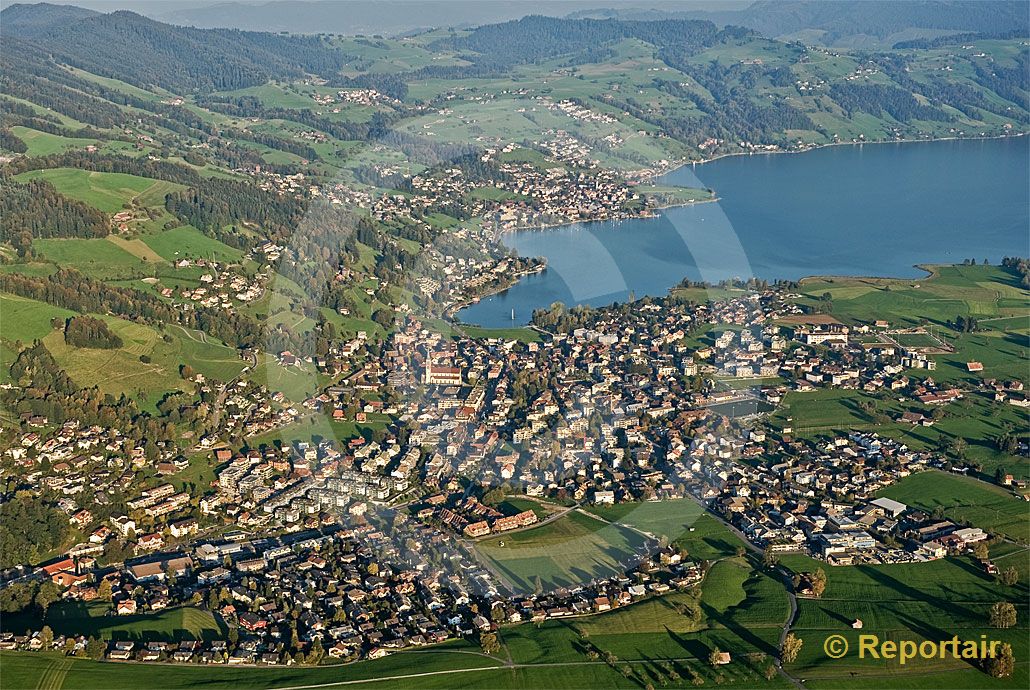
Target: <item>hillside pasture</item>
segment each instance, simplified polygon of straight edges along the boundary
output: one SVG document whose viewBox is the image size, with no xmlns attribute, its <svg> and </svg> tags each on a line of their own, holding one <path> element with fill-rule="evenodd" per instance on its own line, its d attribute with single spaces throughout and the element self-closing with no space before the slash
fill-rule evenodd
<svg viewBox="0 0 1030 690">
<path fill-rule="evenodd" d="M 29 171 L 15 176 L 15 180 L 43 179 L 49 182 L 63 195 L 83 202 L 107 213 L 116 213 L 138 197 L 143 197 L 147 205 L 155 205 L 159 198 L 162 203 L 164 195 L 170 192 L 183 189 L 182 185 L 128 174 L 116 173 L 95 172 L 72 168 L 53 168 Z"/>
<path fill-rule="evenodd" d="M 175 390 L 188 390 L 187 384 L 179 375 L 179 365 L 187 363 L 197 371 L 212 378 L 227 380 L 236 375 L 244 366 L 234 350 L 212 340 L 176 326 L 169 326 L 165 334 L 152 327 L 108 316 L 100 316 L 123 341 L 122 347 L 113 349 L 76 348 L 66 344 L 62 331 L 53 331 L 42 340 L 62 367 L 77 384 L 86 387 L 97 386 L 101 391 L 115 395 L 141 396 L 149 404 L 155 403 L 163 394 Z"/>
</svg>

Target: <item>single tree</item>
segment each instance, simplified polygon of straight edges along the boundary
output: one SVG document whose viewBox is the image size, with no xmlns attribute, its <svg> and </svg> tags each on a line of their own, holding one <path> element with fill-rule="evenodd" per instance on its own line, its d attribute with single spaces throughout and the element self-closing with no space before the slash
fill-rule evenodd
<svg viewBox="0 0 1030 690">
<path fill-rule="evenodd" d="M 1016 624 L 1017 614 L 1014 605 L 1008 602 L 997 602 L 991 607 L 989 615 L 990 626 L 997 628 L 1011 628 Z"/>
<path fill-rule="evenodd" d="M 988 657 L 984 662 L 984 669 L 987 674 L 995 678 L 1002 678 L 1011 676 L 1014 670 L 1015 662 L 1012 646 L 1008 643 L 1003 643 L 995 655 Z"/>
<path fill-rule="evenodd" d="M 54 638 L 53 630 L 48 625 L 44 625 L 39 634 L 39 639 L 44 650 L 48 650 L 53 646 Z"/>
<path fill-rule="evenodd" d="M 793 663 L 797 658 L 803 646 L 803 640 L 795 635 L 792 631 L 786 635 L 782 646 L 780 658 L 783 663 Z"/>
</svg>

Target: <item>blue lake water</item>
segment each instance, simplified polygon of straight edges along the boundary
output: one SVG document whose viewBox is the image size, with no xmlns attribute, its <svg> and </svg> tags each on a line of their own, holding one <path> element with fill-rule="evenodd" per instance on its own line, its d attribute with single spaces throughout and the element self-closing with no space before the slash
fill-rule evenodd
<svg viewBox="0 0 1030 690">
<path fill-rule="evenodd" d="M 908 277 L 922 274 L 913 264 L 959 262 L 966 258 L 996 262 L 1006 255 L 1030 256 L 1030 137 L 1004 139 L 830 147 L 796 155 L 760 155 L 729 157 L 699 166 L 681 168 L 664 177 L 668 183 L 715 189 L 719 202 L 668 209 L 657 218 L 586 224 L 510 233 L 504 241 L 523 255 L 547 257 L 548 270 L 525 278 L 507 291 L 482 300 L 457 314 L 462 321 L 492 327 L 511 326 L 513 308 L 516 324 L 527 324 L 533 310 L 553 303 L 601 305 L 649 294 L 661 295 L 685 277 L 715 282 L 727 278 L 795 279 L 810 275 L 866 275 Z"/>
</svg>

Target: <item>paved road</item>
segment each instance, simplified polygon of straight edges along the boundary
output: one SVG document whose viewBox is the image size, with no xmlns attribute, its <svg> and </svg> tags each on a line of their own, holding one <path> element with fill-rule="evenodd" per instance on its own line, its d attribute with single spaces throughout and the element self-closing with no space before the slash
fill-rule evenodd
<svg viewBox="0 0 1030 690">
<path fill-rule="evenodd" d="M 531 668 L 549 668 L 598 665 L 605 666 L 607 662 L 599 661 L 550 662 L 538 663 L 502 663 L 501 665 L 493 666 L 435 671 L 387 676 L 378 676 L 366 679 L 349 680 L 315 684 L 277 687 L 270 690 L 310 690 L 321 688 L 379 682 L 391 680 L 404 680 L 461 673 L 492 672 L 514 669 Z M 653 665 L 653 660 L 644 659 L 634 660 L 620 660 L 618 664 L 635 665 Z M 670 661 L 695 662 L 700 660 L 696 657 L 671 657 L 663 660 Z"/>
<path fill-rule="evenodd" d="M 793 589 L 793 582 L 789 571 L 782 566 L 777 566 L 776 571 L 780 575 L 786 590 L 790 606 L 790 614 L 781 632 L 778 648 L 782 649 L 784 641 L 797 617 L 797 599 Z M 748 549 L 757 555 L 761 556 L 765 553 L 750 541 L 740 530 L 717 514 L 708 510 L 708 513 L 717 519 L 733 533 L 740 538 Z M 793 676 L 784 669 L 778 655 L 774 662 L 780 674 L 797 688 L 804 688 L 801 680 Z M 694 498 L 704 508 L 708 509 L 702 502 Z"/>
</svg>

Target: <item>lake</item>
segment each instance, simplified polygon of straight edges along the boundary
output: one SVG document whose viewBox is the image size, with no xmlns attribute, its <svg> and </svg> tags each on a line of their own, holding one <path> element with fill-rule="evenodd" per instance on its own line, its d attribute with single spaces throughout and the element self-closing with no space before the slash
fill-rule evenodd
<svg viewBox="0 0 1030 690">
<path fill-rule="evenodd" d="M 553 303 L 603 305 L 635 296 L 662 295 L 685 277 L 714 282 L 728 278 L 795 279 L 811 275 L 861 275 L 906 277 L 923 275 L 913 264 L 959 262 L 967 258 L 997 262 L 1005 255 L 1030 255 L 1030 137 L 1002 139 L 828 147 L 801 154 L 775 154 L 728 157 L 702 165 L 684 167 L 665 175 L 664 182 L 716 190 L 719 202 L 667 209 L 657 218 L 580 224 L 543 230 L 530 230 L 507 234 L 503 240 L 522 255 L 547 257 L 547 271 L 526 277 L 506 292 L 491 296 L 459 312 L 460 320 L 489 327 L 512 326 L 511 310 L 518 325 L 528 323 L 533 310 Z"/>
</svg>

